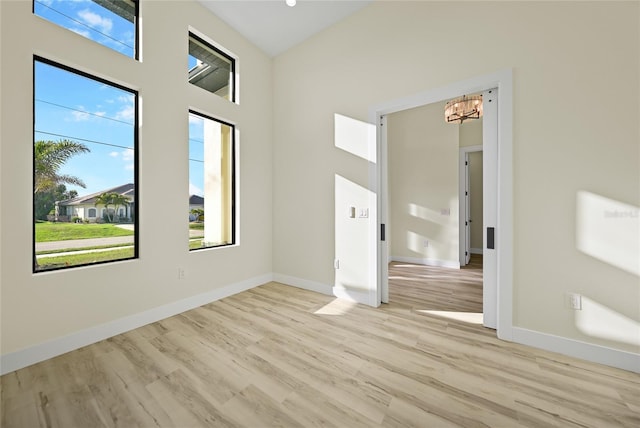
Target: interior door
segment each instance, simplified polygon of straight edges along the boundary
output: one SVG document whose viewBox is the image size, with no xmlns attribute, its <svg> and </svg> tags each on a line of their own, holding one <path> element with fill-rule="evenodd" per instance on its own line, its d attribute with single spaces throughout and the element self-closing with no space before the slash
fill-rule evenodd
<svg viewBox="0 0 640 428">
<path fill-rule="evenodd" d="M 483 93 L 483 221 L 483 323 L 485 327 L 497 329 L 497 292 L 498 288 L 497 253 L 496 245 L 500 231 L 496 229 L 497 221 L 498 157 L 498 89 L 491 89 Z"/>
</svg>

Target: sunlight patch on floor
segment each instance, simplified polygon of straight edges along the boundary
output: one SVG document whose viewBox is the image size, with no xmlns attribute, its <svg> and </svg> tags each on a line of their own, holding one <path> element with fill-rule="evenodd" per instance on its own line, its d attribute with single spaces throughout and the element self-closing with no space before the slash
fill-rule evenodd
<svg viewBox="0 0 640 428">
<path fill-rule="evenodd" d="M 440 311 L 430 310 L 416 310 L 416 312 L 442 317 L 455 320 L 473 324 L 483 324 L 483 313 L 463 312 Z"/>
<path fill-rule="evenodd" d="M 342 299 L 335 299 L 321 308 L 314 312 L 314 314 L 323 315 L 342 315 L 348 313 L 357 303 L 350 301 Z"/>
</svg>

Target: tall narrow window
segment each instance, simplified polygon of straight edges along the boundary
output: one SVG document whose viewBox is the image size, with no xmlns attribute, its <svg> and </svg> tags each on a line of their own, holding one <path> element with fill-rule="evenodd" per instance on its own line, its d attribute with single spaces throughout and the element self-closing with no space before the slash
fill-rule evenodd
<svg viewBox="0 0 640 428">
<path fill-rule="evenodd" d="M 138 32 L 137 28 L 138 16 L 138 0 L 34 0 L 33 7 L 33 13 L 74 32 L 133 58 L 137 58 L 137 50 Z"/>
<path fill-rule="evenodd" d="M 34 272 L 134 258 L 138 254 L 137 237 L 137 110 L 138 96 L 134 91 L 41 58 L 34 58 L 34 186 L 33 190 L 34 228 Z"/>
<path fill-rule="evenodd" d="M 193 250 L 235 244 L 235 214 L 234 210 L 235 190 L 235 159 L 234 126 L 198 113 L 190 112 L 189 117 L 189 225 L 189 249 Z"/>
<path fill-rule="evenodd" d="M 192 33 L 189 33 L 188 81 L 193 84 L 218 95 L 235 103 L 235 61 L 233 58 Z"/>
</svg>

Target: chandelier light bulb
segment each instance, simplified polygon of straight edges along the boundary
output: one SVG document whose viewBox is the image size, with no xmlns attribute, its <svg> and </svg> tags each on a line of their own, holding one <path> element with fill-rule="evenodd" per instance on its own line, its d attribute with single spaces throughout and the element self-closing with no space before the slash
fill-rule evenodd
<svg viewBox="0 0 640 428">
<path fill-rule="evenodd" d="M 285 0 L 286 4 L 290 7 L 294 7 L 296 4 L 297 3 L 296 0 Z"/>
</svg>

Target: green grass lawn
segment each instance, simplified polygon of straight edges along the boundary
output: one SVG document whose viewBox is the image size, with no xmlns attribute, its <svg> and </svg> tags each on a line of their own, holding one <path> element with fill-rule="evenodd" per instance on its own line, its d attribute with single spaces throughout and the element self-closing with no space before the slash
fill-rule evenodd
<svg viewBox="0 0 640 428">
<path fill-rule="evenodd" d="M 99 238 L 119 236 L 129 236 L 135 233 L 131 230 L 124 229 L 111 224 L 87 224 L 40 222 L 35 225 L 36 242 L 46 242 L 79 239 Z"/>
<path fill-rule="evenodd" d="M 189 224 L 189 228 L 195 230 L 204 230 L 204 222 L 190 222 Z"/>
<path fill-rule="evenodd" d="M 202 248 L 202 239 L 196 239 L 192 240 L 189 240 L 189 249 L 195 249 Z"/>
<path fill-rule="evenodd" d="M 117 260 L 131 258 L 134 256 L 134 248 L 127 248 L 110 251 L 81 254 L 42 258 L 38 259 L 38 266 L 40 271 L 54 268 L 76 266 L 89 264 L 104 261 Z"/>
</svg>

